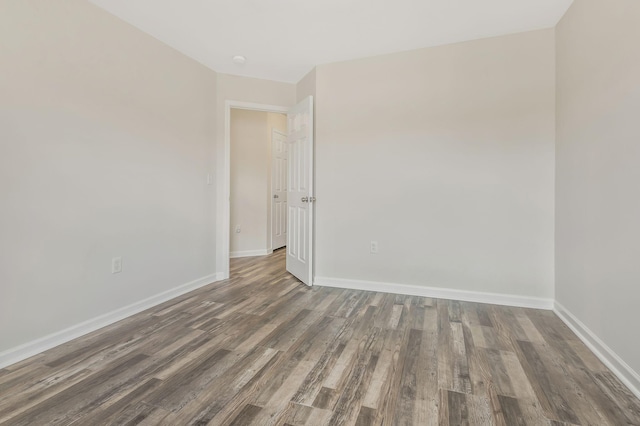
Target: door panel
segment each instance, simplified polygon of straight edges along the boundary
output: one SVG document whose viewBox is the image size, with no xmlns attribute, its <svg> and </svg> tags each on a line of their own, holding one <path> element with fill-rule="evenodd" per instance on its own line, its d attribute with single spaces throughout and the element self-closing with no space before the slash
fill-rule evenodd
<svg viewBox="0 0 640 426">
<path fill-rule="evenodd" d="M 288 152 L 287 135 L 276 130 L 272 130 L 272 213 L 271 218 L 272 222 L 271 226 L 272 234 L 272 249 L 274 250 L 282 247 L 286 245 L 287 226 L 287 171 L 288 167 L 287 162 Z"/>
<path fill-rule="evenodd" d="M 312 285 L 313 261 L 313 204 L 315 200 L 313 196 L 313 98 L 310 96 L 291 109 L 287 116 L 288 124 L 288 174 L 287 178 L 288 216 L 287 251 L 287 270 L 307 285 Z"/>
</svg>

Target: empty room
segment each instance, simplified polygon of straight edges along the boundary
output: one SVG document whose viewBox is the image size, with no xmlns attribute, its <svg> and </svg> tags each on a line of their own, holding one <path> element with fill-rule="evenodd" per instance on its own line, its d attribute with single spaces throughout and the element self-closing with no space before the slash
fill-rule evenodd
<svg viewBox="0 0 640 426">
<path fill-rule="evenodd" d="M 636 0 L 412 0 L 238 1 L 117 0 L 0 0 L 0 425 L 507 425 L 640 425 L 640 2 Z"/>
</svg>

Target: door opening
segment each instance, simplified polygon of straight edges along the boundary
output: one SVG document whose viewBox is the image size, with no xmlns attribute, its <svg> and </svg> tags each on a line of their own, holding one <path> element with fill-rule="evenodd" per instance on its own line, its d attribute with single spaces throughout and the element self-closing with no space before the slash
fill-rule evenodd
<svg viewBox="0 0 640 426">
<path fill-rule="evenodd" d="M 232 225 L 231 212 L 232 191 L 231 182 L 231 110 L 245 110 L 287 114 L 286 125 L 287 164 L 286 187 L 287 191 L 286 218 L 286 269 L 307 285 L 312 285 L 313 277 L 313 267 L 314 197 L 313 99 L 311 95 L 292 108 L 231 101 L 225 102 L 225 132 L 224 145 L 220 147 L 220 165 L 217 183 L 216 231 L 219 236 L 216 240 L 216 261 L 219 279 L 229 278 L 229 260 L 232 254 L 237 255 L 244 251 L 247 256 L 251 250 L 236 250 L 232 253 L 231 238 L 232 232 L 241 234 L 246 227 L 240 223 Z M 262 252 L 266 253 L 274 248 L 270 230 L 267 237 L 270 242 Z M 268 206 L 277 194 L 268 191 Z M 272 218 L 267 225 L 272 226 Z"/>
<path fill-rule="evenodd" d="M 287 198 L 286 177 L 286 159 L 287 147 L 286 143 L 287 123 L 286 114 L 240 109 L 231 109 L 230 126 L 230 258 L 261 256 L 270 254 L 272 250 L 286 245 L 286 202 Z"/>
</svg>

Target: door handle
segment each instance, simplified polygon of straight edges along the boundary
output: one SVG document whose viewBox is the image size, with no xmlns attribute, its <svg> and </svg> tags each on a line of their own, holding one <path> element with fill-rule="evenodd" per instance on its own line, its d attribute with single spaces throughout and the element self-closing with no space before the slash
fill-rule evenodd
<svg viewBox="0 0 640 426">
<path fill-rule="evenodd" d="M 309 197 L 302 197 L 301 200 L 303 202 L 309 202 Z"/>
<path fill-rule="evenodd" d="M 278 199 L 279 197 L 279 195 L 275 194 L 273 196 L 274 199 Z"/>
</svg>

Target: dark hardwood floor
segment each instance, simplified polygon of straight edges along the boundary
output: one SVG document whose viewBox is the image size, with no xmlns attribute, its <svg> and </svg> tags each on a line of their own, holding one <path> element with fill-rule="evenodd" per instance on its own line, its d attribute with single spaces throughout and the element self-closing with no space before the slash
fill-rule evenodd
<svg viewBox="0 0 640 426">
<path fill-rule="evenodd" d="M 274 424 L 305 425 L 640 425 L 640 403 L 552 312 L 359 291 L 305 287 L 285 271 L 283 250 L 264 258 L 232 259 L 232 279 L 215 283 L 0 371 L 0 423 L 12 425 L 206 425 L 270 425 Z"/>
</svg>

